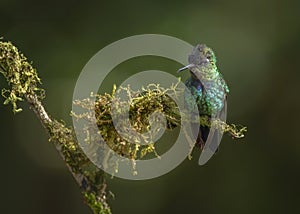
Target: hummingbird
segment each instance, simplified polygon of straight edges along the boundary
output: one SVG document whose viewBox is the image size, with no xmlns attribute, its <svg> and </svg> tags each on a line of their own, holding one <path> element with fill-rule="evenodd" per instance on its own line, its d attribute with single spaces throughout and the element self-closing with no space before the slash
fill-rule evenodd
<svg viewBox="0 0 300 214">
<path fill-rule="evenodd" d="M 227 106 L 226 101 L 229 90 L 228 86 L 223 78 L 222 74 L 218 70 L 216 63 L 217 62 L 215 54 L 212 49 L 204 44 L 198 44 L 193 49 L 191 53 L 188 57 L 188 65 L 178 70 L 179 73 L 185 70 L 189 70 L 190 76 L 185 83 L 186 86 L 189 91 L 185 90 L 184 97 L 185 105 L 188 110 L 192 111 L 192 102 L 196 102 L 200 118 L 206 116 L 209 118 L 219 118 L 224 121 L 226 120 L 226 114 Z M 192 131 L 198 133 L 196 145 L 202 149 L 208 141 L 215 141 L 220 140 L 219 130 L 215 129 L 214 133 L 210 134 L 211 128 L 207 126 L 200 125 L 198 124 L 192 124 Z M 217 151 L 216 147 L 213 151 Z"/>
</svg>

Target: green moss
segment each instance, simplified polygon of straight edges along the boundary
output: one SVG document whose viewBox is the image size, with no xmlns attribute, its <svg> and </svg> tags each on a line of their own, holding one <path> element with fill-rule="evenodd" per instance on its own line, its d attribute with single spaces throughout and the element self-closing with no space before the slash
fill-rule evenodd
<svg viewBox="0 0 300 214">
<path fill-rule="evenodd" d="M 99 199 L 98 199 L 96 194 L 94 193 L 85 192 L 83 193 L 84 195 L 85 203 L 91 208 L 94 214 L 111 214 L 111 210 L 109 208 L 105 208 L 102 203 L 99 203 Z"/>
<path fill-rule="evenodd" d="M 6 79 L 7 83 L 10 88 L 8 89 L 2 89 L 2 95 L 5 99 L 4 104 L 12 104 L 14 113 L 20 112 L 22 109 L 17 107 L 17 102 L 22 100 L 25 95 L 33 93 L 37 94 L 40 98 L 44 97 L 44 90 L 37 86 L 42 82 L 38 76 L 37 72 L 28 61 L 26 57 L 21 53 L 19 51 L 16 47 L 9 42 L 4 42 L 0 41 L 0 71 Z"/>
<path fill-rule="evenodd" d="M 90 136 L 99 131 L 105 142 L 113 151 L 122 156 L 124 156 L 133 161 L 133 173 L 136 173 L 134 167 L 134 161 L 142 158 L 148 154 L 157 155 L 153 140 L 162 124 L 158 120 L 150 126 L 149 117 L 152 113 L 157 112 L 162 113 L 166 119 L 167 130 L 171 130 L 181 125 L 181 120 L 191 120 L 187 112 L 180 112 L 177 105 L 170 97 L 184 96 L 184 90 L 177 88 L 177 84 L 173 85 L 169 88 L 164 88 L 154 84 L 150 84 L 140 91 L 135 91 L 131 90 L 130 86 L 120 88 L 118 93 L 129 95 L 126 101 L 118 99 L 114 96 L 116 92 L 114 87 L 112 94 L 95 95 L 91 93 L 91 97 L 83 100 L 75 100 L 74 104 L 81 107 L 85 113 L 77 114 L 73 112 L 72 115 L 80 120 L 88 121 L 87 126 L 92 128 L 83 131 L 82 135 L 86 136 L 86 142 L 98 144 L 97 139 L 92 140 Z M 243 138 L 246 131 L 246 127 L 226 123 L 220 120 L 211 121 L 209 117 L 205 116 L 201 116 L 200 121 L 201 125 L 210 127 L 213 126 L 225 133 L 229 134 L 233 138 Z M 111 106 L 112 102 L 117 103 L 115 111 L 120 114 L 117 119 L 122 127 L 128 127 L 128 121 L 126 121 L 127 109 L 123 106 L 129 106 L 129 116 L 130 124 L 136 132 L 143 133 L 148 132 L 151 128 L 158 131 L 154 132 L 152 138 L 148 138 L 136 139 L 134 134 L 130 130 L 121 136 L 116 130 L 114 126 L 111 114 Z M 95 113 L 98 129 L 93 131 L 93 123 L 94 111 Z M 147 145 L 139 144 L 141 140 Z M 119 163 L 115 163 L 116 167 Z"/>
<path fill-rule="evenodd" d="M 49 140 L 53 143 L 65 162 L 77 182 L 84 193 L 84 196 L 94 194 L 94 198 L 89 197 L 88 204 L 95 213 L 110 213 L 108 205 L 106 201 L 106 184 L 104 179 L 105 175 L 103 171 L 97 168 L 86 156 L 81 149 L 78 144 L 72 128 L 68 128 L 63 122 L 59 122 L 51 118 L 45 110 L 40 100 L 44 97 L 44 90 L 38 86 L 42 83 L 41 82 L 37 72 L 27 60 L 25 56 L 13 45 L 9 42 L 0 41 L 0 72 L 6 79 L 8 87 L 7 89 L 2 89 L 2 95 L 5 99 L 4 104 L 12 104 L 14 114 L 22 110 L 16 105 L 18 101 L 27 100 L 38 118 L 47 131 L 50 137 Z"/>
</svg>

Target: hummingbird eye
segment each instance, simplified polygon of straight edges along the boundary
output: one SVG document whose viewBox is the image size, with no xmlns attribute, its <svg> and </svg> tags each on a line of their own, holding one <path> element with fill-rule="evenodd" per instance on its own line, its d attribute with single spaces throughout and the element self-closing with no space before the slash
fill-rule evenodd
<svg viewBox="0 0 300 214">
<path fill-rule="evenodd" d="M 209 62 L 212 58 L 212 55 L 209 53 L 206 54 L 206 58 Z"/>
</svg>

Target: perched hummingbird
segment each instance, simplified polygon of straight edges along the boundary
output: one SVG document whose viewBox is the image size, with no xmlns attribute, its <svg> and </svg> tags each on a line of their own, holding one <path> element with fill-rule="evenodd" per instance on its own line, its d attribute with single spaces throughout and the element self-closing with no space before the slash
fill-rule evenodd
<svg viewBox="0 0 300 214">
<path fill-rule="evenodd" d="M 212 49 L 208 47 L 204 44 L 198 44 L 192 51 L 192 52 L 188 57 L 188 65 L 178 70 L 178 72 L 188 69 L 191 75 L 189 79 L 185 83 L 186 87 L 191 91 L 189 92 L 185 91 L 185 96 L 184 98 L 187 109 L 192 110 L 191 107 L 194 99 L 198 108 L 199 116 L 206 116 L 209 118 L 219 118 L 223 121 L 227 120 L 226 119 L 226 97 L 228 92 L 229 94 L 229 89 L 226 83 L 221 74 L 218 70 L 216 63 L 216 57 Z M 214 130 L 215 133 L 210 134 L 210 127 L 200 125 L 199 132 L 198 131 L 199 124 L 197 124 L 197 133 L 198 133 L 196 145 L 203 149 L 205 144 L 209 141 L 218 141 L 219 132 L 218 130 Z M 195 125 L 191 127 L 195 130 Z M 214 151 L 216 151 L 216 147 Z"/>
</svg>

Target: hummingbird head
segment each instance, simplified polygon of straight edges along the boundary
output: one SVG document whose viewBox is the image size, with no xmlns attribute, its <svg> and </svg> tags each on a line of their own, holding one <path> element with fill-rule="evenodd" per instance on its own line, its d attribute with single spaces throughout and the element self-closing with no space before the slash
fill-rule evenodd
<svg viewBox="0 0 300 214">
<path fill-rule="evenodd" d="M 216 66 L 216 57 L 212 49 L 207 46 L 204 44 L 197 44 L 192 51 L 188 58 L 189 65 L 186 66 L 178 70 L 178 72 L 188 69 L 191 71 L 192 68 L 195 67 L 203 65 L 207 65 Z"/>
<path fill-rule="evenodd" d="M 209 63 L 213 65 L 217 64 L 216 63 L 216 58 L 214 53 L 213 50 L 204 44 L 198 44 L 193 50 L 191 54 L 188 56 L 188 60 L 190 64 L 200 65 L 203 64 Z"/>
</svg>

